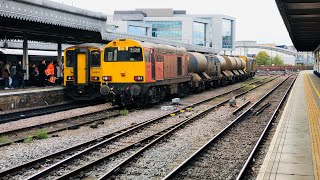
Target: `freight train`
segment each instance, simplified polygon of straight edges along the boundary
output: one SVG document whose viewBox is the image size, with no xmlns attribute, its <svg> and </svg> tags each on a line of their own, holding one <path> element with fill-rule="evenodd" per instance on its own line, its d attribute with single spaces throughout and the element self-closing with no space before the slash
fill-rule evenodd
<svg viewBox="0 0 320 180">
<path fill-rule="evenodd" d="M 133 104 L 140 106 L 159 102 L 169 96 L 186 96 L 192 91 L 198 92 L 210 88 L 222 86 L 244 80 L 255 75 L 255 60 L 245 58 L 215 55 L 211 54 L 203 54 L 196 52 L 189 52 L 184 48 L 138 41 L 130 39 L 119 39 L 110 42 L 104 47 L 91 44 L 75 46 L 65 50 L 65 70 L 65 85 L 68 92 L 73 99 L 83 99 L 104 98 L 111 102 L 114 105 L 124 106 Z M 93 59 L 97 60 L 99 56 L 101 60 L 99 66 L 93 67 L 92 64 Z"/>
</svg>

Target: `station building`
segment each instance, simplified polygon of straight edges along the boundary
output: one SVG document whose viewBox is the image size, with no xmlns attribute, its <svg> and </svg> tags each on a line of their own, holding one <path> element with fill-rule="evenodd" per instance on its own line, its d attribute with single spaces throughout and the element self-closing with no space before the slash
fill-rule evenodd
<svg viewBox="0 0 320 180">
<path fill-rule="evenodd" d="M 114 14 L 108 16 L 107 25 L 107 31 L 114 32 L 118 32 L 144 36 L 156 37 L 199 46 L 210 47 L 218 51 L 235 51 L 235 18 L 225 15 L 204 14 L 202 15 L 187 14 L 185 10 L 161 9 L 135 9 L 137 10 L 119 11 L 114 11 Z"/>
</svg>

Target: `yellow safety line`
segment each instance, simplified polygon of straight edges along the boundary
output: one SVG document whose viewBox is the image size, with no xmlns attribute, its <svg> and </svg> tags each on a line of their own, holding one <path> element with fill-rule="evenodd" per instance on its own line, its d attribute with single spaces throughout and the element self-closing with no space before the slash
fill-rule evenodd
<svg viewBox="0 0 320 180">
<path fill-rule="evenodd" d="M 307 77 L 308 77 L 313 87 L 317 94 L 319 99 L 320 99 L 320 94 L 313 81 L 307 72 Z"/>
<path fill-rule="evenodd" d="M 311 136 L 312 151 L 314 168 L 314 175 L 316 180 L 320 178 L 320 124 L 319 126 L 320 111 L 314 96 L 312 92 L 312 90 L 308 80 L 308 75 L 305 74 L 304 78 L 305 92 L 307 102 L 308 110 L 308 117 L 310 130 Z"/>
</svg>

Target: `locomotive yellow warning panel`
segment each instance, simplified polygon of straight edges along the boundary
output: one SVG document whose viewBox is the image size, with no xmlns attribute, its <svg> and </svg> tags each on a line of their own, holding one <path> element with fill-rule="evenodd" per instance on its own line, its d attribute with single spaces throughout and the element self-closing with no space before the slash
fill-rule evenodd
<svg viewBox="0 0 320 180">
<path fill-rule="evenodd" d="M 86 84 L 86 75 L 87 73 L 86 68 L 87 70 L 86 65 L 86 55 L 81 53 L 77 55 L 77 71 L 78 69 L 77 80 L 78 84 Z"/>
</svg>

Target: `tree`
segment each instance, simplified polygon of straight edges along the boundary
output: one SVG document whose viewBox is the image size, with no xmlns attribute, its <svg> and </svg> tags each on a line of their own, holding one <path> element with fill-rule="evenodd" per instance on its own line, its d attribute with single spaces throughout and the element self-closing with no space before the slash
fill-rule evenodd
<svg viewBox="0 0 320 180">
<path fill-rule="evenodd" d="M 270 57 L 267 53 L 266 51 L 261 51 L 257 54 L 256 59 L 257 66 L 258 65 L 268 65 L 272 64 L 270 62 Z"/>
<path fill-rule="evenodd" d="M 284 65 L 284 61 L 280 55 L 276 55 L 272 60 L 272 63 L 276 65 L 277 66 Z"/>
</svg>

